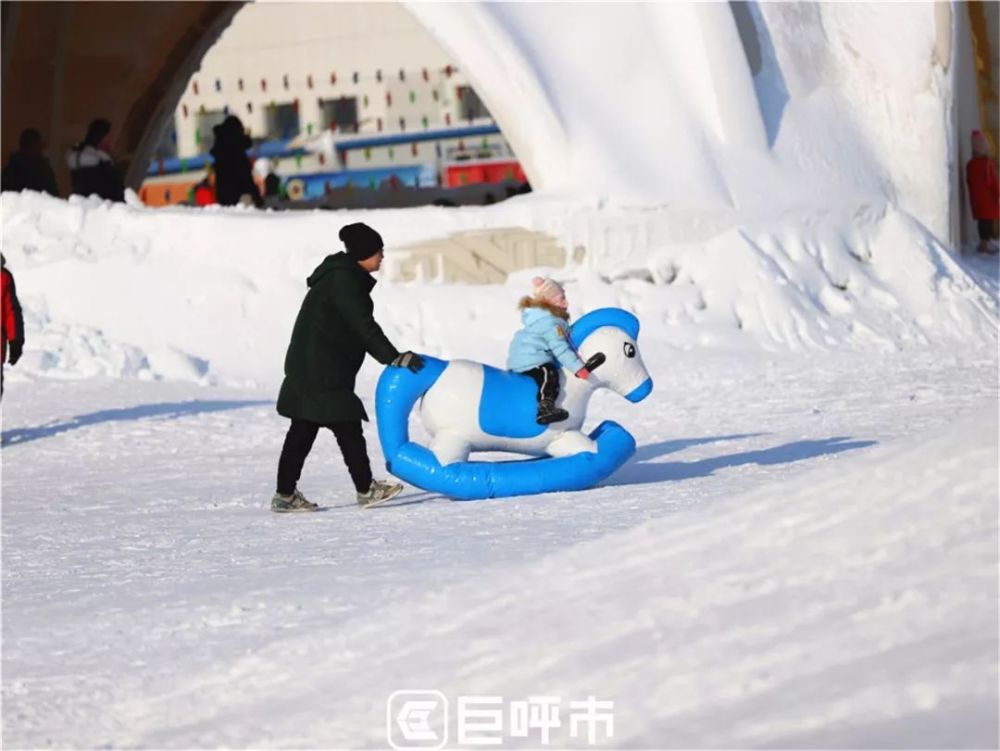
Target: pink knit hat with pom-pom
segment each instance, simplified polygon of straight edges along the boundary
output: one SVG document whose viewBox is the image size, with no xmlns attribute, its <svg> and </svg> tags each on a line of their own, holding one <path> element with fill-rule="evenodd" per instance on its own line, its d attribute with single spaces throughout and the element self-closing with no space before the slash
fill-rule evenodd
<svg viewBox="0 0 1000 751">
<path fill-rule="evenodd" d="M 564 307 L 565 295 L 564 288 L 557 282 L 551 278 L 535 277 L 531 280 L 534 287 L 534 297 L 537 299 L 553 305 L 558 305 Z"/>
</svg>

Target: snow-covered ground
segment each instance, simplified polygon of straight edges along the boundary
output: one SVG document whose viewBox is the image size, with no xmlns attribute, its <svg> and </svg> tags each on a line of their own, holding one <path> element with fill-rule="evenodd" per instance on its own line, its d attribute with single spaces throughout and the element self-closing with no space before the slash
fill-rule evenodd
<svg viewBox="0 0 1000 751">
<path fill-rule="evenodd" d="M 3 194 L 4 249 L 24 303 L 28 342 L 22 362 L 7 371 L 3 410 L 3 738 L 5 747 L 385 747 L 387 700 L 397 689 L 439 690 L 456 709 L 465 695 L 497 696 L 512 705 L 539 696 L 614 702 L 614 736 L 594 739 L 607 746 L 989 746 L 997 744 L 997 259 L 953 255 L 916 221 L 892 208 L 859 213 L 851 223 L 821 214 L 701 223 L 684 212 L 624 210 L 537 195 L 483 209 L 289 213 L 163 209 Z M 550 271 L 566 283 L 574 314 L 611 304 L 634 310 L 642 322 L 639 344 L 657 388 L 640 406 L 600 392 L 591 405 L 589 422 L 617 419 L 638 437 L 638 455 L 599 489 L 462 505 L 411 488 L 393 507 L 360 512 L 333 442 L 324 435 L 307 464 L 301 488 L 331 510 L 310 516 L 272 515 L 267 509 L 286 423 L 273 410 L 284 350 L 308 272 L 331 250 L 339 225 L 362 218 L 386 236 L 390 267 L 400 245 L 462 229 L 527 225 L 587 249 L 586 263 Z M 534 269 L 492 287 L 383 282 L 375 290 L 378 317 L 399 347 L 501 364 L 517 319 L 514 307 Z M 566 714 L 550 745 L 586 746 Z M 371 414 L 377 366 L 369 361 L 358 384 Z M 503 726 L 506 745 L 539 746 L 543 738 Z M 473 746 L 451 715 L 451 747 Z M 373 463 L 383 466 L 374 429 L 368 431 Z"/>
<path fill-rule="evenodd" d="M 551 745 L 586 746 L 565 715 L 574 700 L 614 701 L 614 735 L 594 739 L 607 746 L 989 746 L 997 743 L 997 260 L 954 256 L 914 220 L 892 209 L 861 212 L 852 224 L 822 215 L 708 223 L 673 210 L 629 211 L 537 195 L 482 209 L 285 214 L 110 206 L 96 201 L 3 194 L 4 247 L 25 307 L 28 346 L 18 367 L 8 368 L 3 408 L 3 738 L 5 747 L 385 747 L 388 697 L 402 689 L 438 689 L 456 710 L 463 695 L 497 696 L 507 703 L 559 696 L 564 714 Z M 390 266 L 400 245 L 462 229 L 527 225 L 588 249 L 586 264 L 551 271 L 566 282 L 574 314 L 609 304 L 634 310 L 643 324 L 639 342 L 657 389 L 639 406 L 601 392 L 591 405 L 590 423 L 616 418 L 637 435 L 638 455 L 599 489 L 462 505 L 411 488 L 394 507 L 360 512 L 332 440 L 324 435 L 307 464 L 301 487 L 331 510 L 311 516 L 272 515 L 267 508 L 286 422 L 273 411 L 284 348 L 310 269 L 332 250 L 339 225 L 359 219 L 373 222 L 386 236 Z M 499 285 L 472 287 L 382 282 L 375 291 L 378 316 L 398 346 L 502 364 L 530 269 Z M 505 745 L 539 746 L 543 738 L 504 725 Z M 378 367 L 369 361 L 358 386 L 370 408 Z M 452 713 L 450 746 L 471 746 Z M 383 466 L 377 439 L 368 429 L 373 464 Z"/>
<path fill-rule="evenodd" d="M 6 747 L 384 747 L 386 700 L 395 689 L 437 689 L 454 704 L 463 694 L 497 695 L 510 702 L 539 695 L 615 701 L 615 735 L 603 745 L 639 747 L 827 746 L 990 747 L 997 743 L 997 349 L 983 346 L 877 356 L 846 351 L 811 356 L 680 351 L 648 357 L 658 388 L 641 406 L 602 393 L 591 407 L 592 420 L 615 416 L 637 434 L 639 453 L 605 486 L 587 492 L 459 504 L 410 489 L 395 506 L 364 512 L 354 507 L 348 479 L 330 436 L 319 439 L 301 486 L 331 510 L 304 517 L 266 512 L 285 422 L 273 412 L 273 391 L 132 380 L 35 380 L 10 383 L 4 398 L 3 500 L 4 738 Z M 552 734 L 552 745 L 586 746 L 563 729 Z M 510 738 L 505 744 L 539 746 L 539 736 Z M 380 462 L 377 440 L 368 431 L 374 461 Z"/>
</svg>

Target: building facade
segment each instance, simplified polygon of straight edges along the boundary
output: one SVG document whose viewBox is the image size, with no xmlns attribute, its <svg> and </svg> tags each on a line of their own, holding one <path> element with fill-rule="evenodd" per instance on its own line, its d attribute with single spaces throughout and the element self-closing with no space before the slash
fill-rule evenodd
<svg viewBox="0 0 1000 751">
<path fill-rule="evenodd" d="M 238 115 L 264 158 L 264 171 L 275 171 L 292 190 L 292 198 L 314 198 L 321 189 L 347 186 L 376 187 L 387 179 L 409 185 L 443 184 L 500 175 L 523 180 L 523 174 L 485 107 L 457 66 L 415 18 L 399 3 L 252 3 L 239 12 L 189 82 L 174 117 L 173 128 L 163 135 L 143 190 L 151 203 L 174 203 L 184 199 L 177 190 L 165 200 L 162 186 L 200 180 L 213 142 L 213 128 L 229 115 Z M 462 161 L 484 165 L 482 169 L 464 169 Z M 151 200 L 159 183 L 159 199 Z"/>
</svg>

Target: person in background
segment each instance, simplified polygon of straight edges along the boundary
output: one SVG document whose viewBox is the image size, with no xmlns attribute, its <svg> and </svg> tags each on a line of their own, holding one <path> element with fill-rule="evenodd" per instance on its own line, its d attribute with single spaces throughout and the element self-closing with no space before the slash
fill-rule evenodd
<svg viewBox="0 0 1000 751">
<path fill-rule="evenodd" d="M 0 189 L 7 191 L 31 190 L 48 193 L 53 196 L 58 196 L 58 188 L 53 170 L 45 153 L 46 145 L 40 131 L 30 126 L 19 135 L 19 150 L 11 155 L 7 165 L 0 176 Z"/>
<path fill-rule="evenodd" d="M 253 178 L 251 162 L 246 152 L 252 145 L 252 141 L 245 131 L 242 121 L 236 115 L 228 115 L 223 122 L 213 128 L 215 142 L 211 150 L 215 163 L 216 185 L 216 197 L 219 205 L 230 206 L 251 203 L 259 208 L 264 204 L 258 187 Z M 250 201 L 240 200 L 247 195 Z"/>
<path fill-rule="evenodd" d="M 214 170 L 212 165 L 206 165 L 206 173 L 203 179 L 197 183 L 192 187 L 191 202 L 197 206 L 206 206 L 216 204 L 215 177 Z"/>
<path fill-rule="evenodd" d="M 995 163 L 990 157 L 990 146 L 984 134 L 979 130 L 973 130 L 971 136 L 973 156 L 966 164 L 966 176 L 972 213 L 977 223 L 979 242 L 977 249 L 980 253 L 995 254 L 999 253 L 997 224 L 1000 219 L 1000 186 Z"/>
<path fill-rule="evenodd" d="M 14 279 L 12 274 L 6 266 L 5 257 L 0 253 L 0 304 L 2 315 L 0 319 L 0 397 L 3 392 L 3 363 L 8 361 L 11 366 L 16 364 L 22 355 L 24 342 L 24 331 L 22 311 L 17 297 Z"/>
<path fill-rule="evenodd" d="M 266 175 L 264 182 L 264 203 L 265 207 L 274 208 L 279 208 L 284 197 L 282 193 L 280 177 L 272 171 Z"/>
<path fill-rule="evenodd" d="M 120 202 L 124 202 L 124 183 L 118 168 L 110 154 L 111 134 L 111 123 L 103 118 L 96 118 L 89 124 L 85 138 L 67 153 L 67 165 L 71 171 L 72 193 L 87 196 L 95 194 L 105 199 Z"/>
<path fill-rule="evenodd" d="M 317 507 L 296 488 L 306 459 L 321 427 L 334 433 L 357 493 L 356 500 L 362 508 L 378 505 L 396 496 L 404 486 L 373 479 L 361 423 L 369 419 L 355 391 L 355 379 L 368 353 L 381 363 L 418 371 L 424 367 L 423 358 L 412 352 L 400 353 L 387 338 L 373 316 L 373 303 L 369 294 L 376 283 L 372 275 L 379 269 L 383 256 L 382 238 L 375 230 L 361 222 L 344 226 L 338 234 L 347 251 L 327 256 L 306 281 L 309 287 L 295 322 L 284 365 L 285 376 L 277 401 L 277 413 L 291 420 L 279 459 L 276 490 L 271 503 L 272 512 L 317 511 Z"/>
</svg>

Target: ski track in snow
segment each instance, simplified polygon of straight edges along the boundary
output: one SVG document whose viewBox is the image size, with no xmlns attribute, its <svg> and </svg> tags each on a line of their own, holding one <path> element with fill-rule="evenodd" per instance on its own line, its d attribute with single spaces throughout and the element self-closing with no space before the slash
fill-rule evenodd
<svg viewBox="0 0 1000 751">
<path fill-rule="evenodd" d="M 307 496 L 332 508 L 312 515 L 273 515 L 267 509 L 286 421 L 273 412 L 273 394 L 169 382 L 9 378 L 3 403 L 3 710 L 5 747 L 385 746 L 385 700 L 394 689 L 435 688 L 451 697 L 479 692 L 517 700 L 550 693 L 573 701 L 591 695 L 616 701 L 616 735 L 606 744 L 638 747 L 863 745 L 960 746 L 997 743 L 997 358 L 995 349 L 911 351 L 881 358 L 843 351 L 787 356 L 655 351 L 647 360 L 657 385 L 647 402 L 634 406 L 603 392 L 590 405 L 591 424 L 612 417 L 633 431 L 640 446 L 634 460 L 594 491 L 460 504 L 409 488 L 394 506 L 360 512 L 331 435 L 320 435 L 300 484 Z M 373 424 L 366 430 L 376 475 L 383 466 Z M 505 740 L 507 745 L 538 746 L 537 737 Z M 580 746 L 562 731 L 551 744 Z"/>
</svg>

